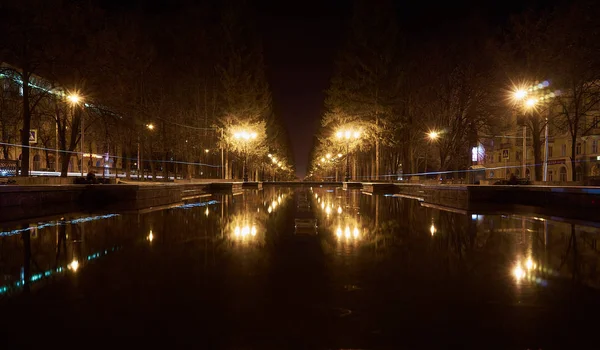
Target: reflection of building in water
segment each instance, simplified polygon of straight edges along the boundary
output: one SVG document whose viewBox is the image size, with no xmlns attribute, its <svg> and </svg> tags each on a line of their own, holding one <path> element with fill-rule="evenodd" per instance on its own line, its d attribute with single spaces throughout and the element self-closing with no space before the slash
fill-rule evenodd
<svg viewBox="0 0 600 350">
<path fill-rule="evenodd" d="M 9 293 L 23 289 L 28 290 L 51 277 L 68 273 L 76 273 L 86 266 L 90 262 L 120 249 L 120 242 L 116 241 L 107 244 L 107 237 L 114 228 L 119 226 L 119 216 L 115 214 L 70 218 L 63 218 L 53 221 L 42 222 L 31 225 L 27 225 L 8 231 L 0 232 L 0 256 L 3 262 L 0 270 L 3 280 L 0 284 L 0 294 Z M 111 230 L 106 229 L 110 220 Z"/>
<path fill-rule="evenodd" d="M 535 217 L 527 217 L 515 215 L 505 216 L 486 216 L 478 215 L 472 217 L 472 221 L 478 223 L 476 246 L 484 246 L 494 240 L 494 236 L 500 235 L 502 242 L 506 247 L 507 260 L 512 262 L 506 269 L 517 284 L 535 284 L 543 286 L 549 285 L 553 279 L 571 279 L 596 288 L 600 288 L 600 277 L 595 272 L 600 261 L 600 253 L 597 248 L 597 239 L 600 229 L 593 226 L 587 226 Z"/>
</svg>

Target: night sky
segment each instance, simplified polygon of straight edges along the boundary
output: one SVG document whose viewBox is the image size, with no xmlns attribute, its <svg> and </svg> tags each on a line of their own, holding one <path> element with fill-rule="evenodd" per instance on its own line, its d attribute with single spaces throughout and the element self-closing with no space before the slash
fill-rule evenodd
<svg viewBox="0 0 600 350">
<path fill-rule="evenodd" d="M 333 71 L 335 55 L 344 37 L 345 22 L 351 14 L 351 1 L 337 0 L 316 0 L 296 2 L 296 6 L 290 6 L 290 2 L 284 1 L 280 2 L 264 1 L 258 3 L 260 27 L 263 36 L 268 78 L 272 89 L 275 113 L 283 119 L 291 139 L 294 153 L 297 175 L 302 178 L 307 167 L 309 153 L 323 110 L 324 91 L 328 88 L 330 78 Z"/>
</svg>

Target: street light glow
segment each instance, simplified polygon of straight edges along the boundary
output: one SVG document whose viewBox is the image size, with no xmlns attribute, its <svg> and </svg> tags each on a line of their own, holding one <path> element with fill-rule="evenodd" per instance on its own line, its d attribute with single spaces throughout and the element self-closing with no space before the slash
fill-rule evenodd
<svg viewBox="0 0 600 350">
<path fill-rule="evenodd" d="M 427 135 L 430 140 L 436 140 L 438 139 L 440 135 L 439 132 L 435 131 L 430 131 Z"/>
<path fill-rule="evenodd" d="M 71 104 L 78 104 L 81 100 L 81 95 L 80 97 L 77 93 L 73 93 L 68 95 L 67 98 Z"/>
<path fill-rule="evenodd" d="M 531 98 L 529 99 L 525 102 L 525 106 L 528 108 L 533 108 L 537 103 L 537 99 Z"/>
<path fill-rule="evenodd" d="M 244 130 L 243 131 L 235 132 L 234 134 L 234 138 L 238 139 L 249 140 L 257 138 L 257 133 L 253 132 L 249 132 Z"/>
<path fill-rule="evenodd" d="M 146 126 L 149 130 L 153 130 L 154 129 L 154 125 L 151 123 L 149 124 L 146 125 Z"/>
<path fill-rule="evenodd" d="M 526 90 L 522 89 L 518 89 L 514 92 L 513 96 L 515 100 L 519 101 L 525 98 L 527 95 L 528 94 Z"/>
</svg>

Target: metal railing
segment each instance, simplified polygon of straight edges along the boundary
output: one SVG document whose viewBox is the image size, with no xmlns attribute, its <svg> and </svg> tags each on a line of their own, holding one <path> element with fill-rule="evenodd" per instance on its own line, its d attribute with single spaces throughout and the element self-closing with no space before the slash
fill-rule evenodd
<svg viewBox="0 0 600 350">
<path fill-rule="evenodd" d="M 9 160 L 3 159 L 5 160 L 0 160 L 0 177 L 12 176 L 16 176 L 19 175 L 19 164 L 17 160 Z"/>
</svg>

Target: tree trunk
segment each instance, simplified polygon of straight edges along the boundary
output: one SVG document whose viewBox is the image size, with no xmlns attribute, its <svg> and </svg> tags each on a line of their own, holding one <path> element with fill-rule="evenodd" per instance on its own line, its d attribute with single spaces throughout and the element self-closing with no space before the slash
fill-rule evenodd
<svg viewBox="0 0 600 350">
<path fill-rule="evenodd" d="M 69 165 L 71 157 L 69 153 L 69 155 L 65 154 L 64 153 L 61 157 L 61 177 L 67 177 L 68 175 Z"/>
<path fill-rule="evenodd" d="M 379 138 L 377 138 L 375 144 L 375 179 L 376 181 L 379 180 L 380 170 L 380 143 Z M 377 123 L 378 125 L 378 120 Z"/>
<path fill-rule="evenodd" d="M 29 176 L 29 161 L 30 155 L 29 142 L 29 138 L 31 123 L 31 116 L 29 94 L 30 90 L 29 83 L 29 73 L 24 70 L 22 76 L 22 81 L 23 92 L 22 103 L 23 115 L 21 135 L 21 144 L 22 148 L 21 155 L 21 176 Z"/>
<path fill-rule="evenodd" d="M 543 177 L 542 170 L 543 172 L 541 150 L 542 146 L 541 139 L 541 125 L 539 117 L 534 117 L 531 123 L 532 139 L 532 144 L 534 156 L 534 177 L 535 181 L 542 181 Z M 526 150 L 524 150 L 522 156 L 526 158 Z M 526 174 L 522 174 L 522 178 L 526 176 Z"/>
<path fill-rule="evenodd" d="M 125 145 L 124 155 L 125 165 L 125 176 L 128 181 L 131 177 L 131 165 L 130 152 L 130 147 L 129 142 L 126 142 Z"/>
<path fill-rule="evenodd" d="M 571 167 L 571 175 L 569 180 L 571 181 L 575 181 L 576 179 L 576 141 L 577 143 L 576 136 L 578 135 L 573 135 L 571 139 L 571 161 L 570 159 Z"/>
</svg>

